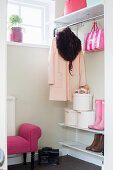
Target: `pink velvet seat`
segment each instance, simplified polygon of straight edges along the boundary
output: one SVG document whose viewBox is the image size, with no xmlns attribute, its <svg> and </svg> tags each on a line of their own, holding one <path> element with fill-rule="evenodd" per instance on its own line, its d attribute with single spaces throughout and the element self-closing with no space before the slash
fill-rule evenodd
<svg viewBox="0 0 113 170">
<path fill-rule="evenodd" d="M 30 142 L 23 138 L 19 136 L 8 136 L 7 139 L 8 143 L 7 147 L 8 155 L 17 154 L 30 152 Z"/>
<path fill-rule="evenodd" d="M 31 152 L 31 169 L 34 169 L 34 154 L 38 149 L 38 139 L 40 138 L 41 134 L 41 129 L 37 126 L 30 124 L 22 124 L 19 129 L 19 136 L 8 136 L 7 139 L 7 151 L 8 155 L 18 154 L 23 153 L 24 155 L 24 164 L 26 164 L 26 154 L 27 152 Z"/>
</svg>

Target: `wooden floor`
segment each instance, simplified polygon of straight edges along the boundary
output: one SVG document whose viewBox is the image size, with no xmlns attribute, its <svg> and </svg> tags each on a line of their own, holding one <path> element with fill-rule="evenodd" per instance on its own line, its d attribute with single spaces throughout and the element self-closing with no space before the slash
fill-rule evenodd
<svg viewBox="0 0 113 170">
<path fill-rule="evenodd" d="M 70 156 L 63 156 L 65 157 L 61 157 L 60 160 L 60 164 L 55 166 L 54 164 L 54 166 L 50 165 L 40 165 L 40 167 L 36 161 L 35 163 L 35 170 L 101 170 L 101 167 L 97 166 L 81 160 L 74 158 Z M 8 170 L 28 170 L 32 169 L 30 167 L 30 163 L 26 164 L 28 165 L 22 165 L 24 164 L 10 166 L 9 165 Z"/>
</svg>

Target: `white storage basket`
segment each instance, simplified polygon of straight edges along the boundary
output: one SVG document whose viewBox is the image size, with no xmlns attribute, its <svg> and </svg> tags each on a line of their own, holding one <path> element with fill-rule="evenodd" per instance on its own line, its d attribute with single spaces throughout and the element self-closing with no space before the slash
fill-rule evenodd
<svg viewBox="0 0 113 170">
<path fill-rule="evenodd" d="M 77 126 L 77 117 L 78 113 L 75 111 L 67 108 L 66 110 L 65 108 L 65 119 L 64 124 L 68 126 L 72 126 L 70 125 L 75 126 L 73 125 Z"/>
<path fill-rule="evenodd" d="M 77 93 L 73 94 L 73 110 L 82 111 L 88 111 L 93 109 L 93 104 L 92 95 L 90 94 L 75 94 Z"/>
<path fill-rule="evenodd" d="M 95 111 L 85 111 L 87 112 L 82 112 L 78 114 L 78 127 L 81 128 L 88 128 L 89 125 L 93 125 L 95 121 Z"/>
</svg>

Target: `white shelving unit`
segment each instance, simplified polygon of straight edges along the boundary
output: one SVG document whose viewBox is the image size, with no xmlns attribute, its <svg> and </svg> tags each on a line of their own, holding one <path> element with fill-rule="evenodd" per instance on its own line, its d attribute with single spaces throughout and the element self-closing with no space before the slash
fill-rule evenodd
<svg viewBox="0 0 113 170">
<path fill-rule="evenodd" d="M 91 151 L 86 150 L 87 145 L 83 144 L 79 142 L 71 141 L 67 141 L 65 142 L 59 142 L 60 145 L 74 149 L 79 151 L 84 152 L 91 155 L 101 158 L 102 158 L 103 161 L 104 155 L 103 157 L 102 153 L 99 153 Z"/>
<path fill-rule="evenodd" d="M 63 123 L 58 123 L 59 125 L 63 127 L 67 127 L 76 129 L 85 131 L 97 134 L 104 134 L 104 131 L 100 131 L 87 128 L 80 128 L 76 126 L 70 126 L 72 125 L 68 126 L 70 125 L 66 125 Z"/>
<path fill-rule="evenodd" d="M 56 23 L 56 28 L 62 28 L 67 26 L 71 26 L 86 22 L 91 20 L 103 18 L 104 16 L 104 4 L 102 3 L 100 3 L 91 7 L 87 7 L 78 11 L 73 12 L 73 13 L 60 17 L 54 20 L 55 25 Z M 85 155 L 86 159 L 83 160 L 87 160 L 87 155 L 90 155 L 91 157 L 90 162 L 92 162 L 91 159 L 94 159 L 95 164 L 97 162 L 95 161 L 101 160 L 101 164 L 102 163 L 104 159 L 104 155 L 103 157 L 102 153 L 99 153 L 86 150 L 86 145 L 81 143 L 77 140 L 78 141 L 71 141 L 59 142 L 59 144 L 65 147 L 67 147 L 76 151 L 81 152 L 82 152 L 83 155 Z M 85 131 L 90 133 L 103 134 L 104 136 L 104 131 L 99 131 L 86 128 L 87 129 L 76 127 L 78 126 L 67 126 L 63 123 L 59 123 L 60 126 L 63 127 L 67 127 L 76 129 L 77 133 L 76 131 L 77 134 L 79 129 L 80 130 Z"/>
<path fill-rule="evenodd" d="M 90 20 L 92 18 L 96 18 L 97 16 L 100 17 L 104 16 L 104 4 L 102 3 L 100 3 L 96 5 L 91 7 L 87 7 L 82 9 L 78 11 L 76 11 L 70 14 L 60 17 L 54 20 L 56 21 L 53 21 L 57 24 L 69 24 L 83 22 L 86 20 Z"/>
</svg>

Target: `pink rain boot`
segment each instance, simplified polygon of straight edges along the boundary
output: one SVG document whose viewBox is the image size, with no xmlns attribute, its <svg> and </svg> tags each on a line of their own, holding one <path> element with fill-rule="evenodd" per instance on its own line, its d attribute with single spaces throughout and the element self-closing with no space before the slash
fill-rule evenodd
<svg viewBox="0 0 113 170">
<path fill-rule="evenodd" d="M 104 105 L 104 100 L 102 100 L 102 118 L 101 122 L 97 125 L 94 126 L 94 129 L 99 130 L 104 130 L 104 109 L 105 103 Z"/>
<path fill-rule="evenodd" d="M 95 101 L 96 115 L 96 120 L 94 124 L 94 125 L 89 125 L 88 128 L 93 129 L 95 129 L 95 126 L 96 126 L 101 122 L 102 118 L 102 100 L 97 100 Z"/>
</svg>

